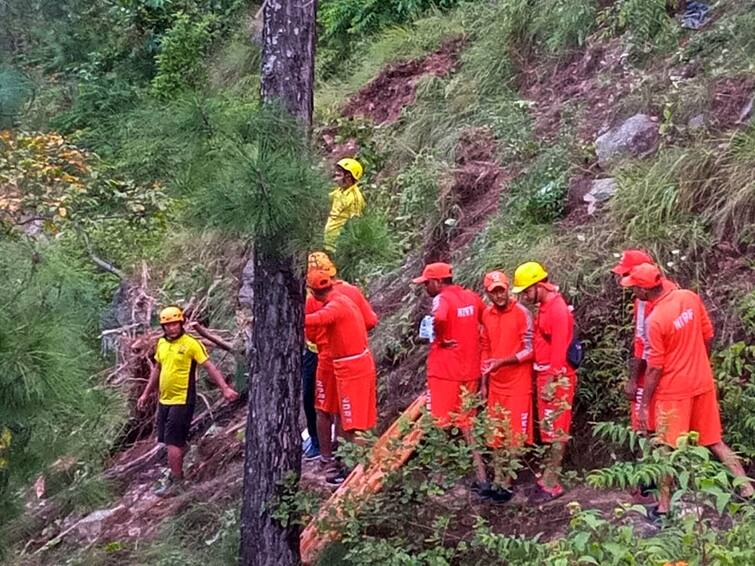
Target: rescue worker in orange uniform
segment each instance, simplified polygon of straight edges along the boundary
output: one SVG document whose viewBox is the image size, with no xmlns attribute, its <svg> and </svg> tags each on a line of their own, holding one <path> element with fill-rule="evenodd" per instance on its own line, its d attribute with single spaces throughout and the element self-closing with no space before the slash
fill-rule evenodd
<svg viewBox="0 0 755 566">
<path fill-rule="evenodd" d="M 424 285 L 426 292 L 432 299 L 432 320 L 433 334 L 427 360 L 428 404 L 430 412 L 440 427 L 457 426 L 461 431 L 472 446 L 471 423 L 475 411 L 464 407 L 464 396 L 477 394 L 480 384 L 480 325 L 484 304 L 477 294 L 454 283 L 452 266 L 446 263 L 439 262 L 426 265 L 421 276 L 413 279 L 413 284 Z M 473 451 L 477 480 L 472 489 L 479 492 L 487 481 L 485 469 L 481 456 L 477 451 Z"/>
<path fill-rule="evenodd" d="M 320 328 L 325 330 L 328 351 L 332 358 L 336 387 L 340 425 L 345 438 L 350 441 L 357 440 L 355 432 L 369 430 L 375 425 L 377 413 L 376 402 L 376 367 L 369 348 L 365 320 L 358 306 L 346 294 L 335 291 L 333 281 L 329 272 L 322 269 L 313 269 L 308 272 L 307 283 L 315 299 L 324 304 L 321 309 L 305 316 L 305 330 Z M 334 461 L 328 469 L 327 483 L 338 485 L 346 479 L 347 470 Z"/>
<path fill-rule="evenodd" d="M 548 274 L 540 263 L 528 262 L 516 267 L 512 291 L 523 296 L 528 303 L 538 307 L 534 325 L 534 368 L 536 376 L 537 401 L 541 441 L 550 445 L 549 453 L 544 463 L 543 473 L 529 499 L 532 504 L 544 503 L 560 496 L 565 492 L 558 478 L 570 432 L 573 402 L 577 381 L 576 369 L 568 362 L 567 354 L 574 337 L 574 319 L 570 308 L 556 286 L 549 282 Z"/>
<path fill-rule="evenodd" d="M 413 279 L 413 284 L 423 284 L 429 296 L 433 298 L 432 309 L 434 338 L 431 343 L 427 363 L 427 371 L 430 411 L 440 426 L 456 425 L 468 429 L 471 413 L 462 414 L 462 395 L 464 391 L 473 394 L 478 391 L 480 383 L 480 356 L 479 326 L 484 305 L 477 294 L 453 283 L 452 267 L 448 264 L 439 262 L 426 265 L 420 277 Z"/>
<path fill-rule="evenodd" d="M 625 387 L 625 396 L 630 402 L 630 425 L 633 430 L 640 431 L 638 416 L 644 393 L 644 376 L 646 371 L 649 352 L 647 341 L 647 333 L 646 322 L 652 311 L 654 303 L 650 301 L 645 301 L 635 297 L 633 310 L 634 324 L 633 356 L 629 362 L 629 377 Z M 653 264 L 654 262 L 648 254 L 640 250 L 629 249 L 623 252 L 617 265 L 611 269 L 620 282 L 622 278 L 627 276 L 633 268 L 644 263 Z M 655 431 L 652 403 L 649 407 L 648 430 Z M 664 277 L 663 284 L 665 289 L 677 289 L 676 284 Z"/>
<path fill-rule="evenodd" d="M 621 282 L 622 286 L 632 289 L 638 299 L 655 303 L 653 312 L 646 324 L 649 349 L 645 379 L 645 390 L 638 416 L 640 428 L 648 430 L 651 402 L 655 405 L 656 428 L 663 441 L 674 448 L 681 435 L 693 431 L 697 433 L 699 444 L 707 447 L 738 477 L 747 478 L 738 456 L 722 441 L 722 430 L 714 380 L 710 362 L 710 355 L 714 333 L 711 321 L 700 297 L 692 291 L 680 289 L 670 289 L 664 285 L 662 274 L 656 265 L 646 263 L 635 267 Z M 657 519 L 662 518 L 669 510 L 671 492 L 671 481 L 668 477 L 661 486 L 658 507 L 650 514 Z M 749 481 L 740 487 L 743 497 L 752 497 L 755 491 Z"/>
<path fill-rule="evenodd" d="M 533 443 L 533 395 L 532 372 L 533 346 L 533 319 L 531 313 L 509 293 L 510 285 L 507 275 L 500 271 L 493 271 L 485 275 L 483 285 L 486 293 L 492 304 L 482 312 L 482 391 L 486 401 L 488 416 L 495 425 L 490 445 L 495 450 L 504 447 L 510 450 L 521 449 L 524 445 Z M 495 503 L 502 503 L 512 499 L 511 478 L 507 475 L 502 478 L 495 478 L 489 496 Z"/>
<path fill-rule="evenodd" d="M 317 434 L 319 443 L 321 461 L 326 468 L 333 462 L 333 448 L 331 436 L 332 425 L 338 423 L 339 404 L 332 355 L 328 347 L 327 329 L 321 326 L 307 329 L 307 340 L 314 345 L 318 360 L 315 381 L 314 407 L 317 412 Z M 333 292 L 344 294 L 359 308 L 365 323 L 365 330 L 369 332 L 377 325 L 378 317 L 359 288 L 335 277 L 338 269 L 325 252 L 318 251 L 310 254 L 308 258 L 308 272 L 319 269 L 325 271 L 331 276 Z M 313 314 L 323 307 L 324 303 L 316 298 L 311 291 L 308 291 L 305 307 L 305 314 Z"/>
</svg>

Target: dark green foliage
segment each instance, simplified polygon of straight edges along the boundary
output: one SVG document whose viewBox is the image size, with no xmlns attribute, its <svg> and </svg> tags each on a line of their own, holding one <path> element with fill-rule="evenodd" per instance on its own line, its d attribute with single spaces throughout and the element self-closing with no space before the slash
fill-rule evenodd
<svg viewBox="0 0 755 566">
<path fill-rule="evenodd" d="M 526 174 L 518 179 L 512 186 L 512 193 L 521 206 L 525 217 L 531 222 L 545 224 L 552 222 L 561 216 L 564 211 L 569 169 L 568 153 L 564 147 L 558 146 L 553 146 L 541 152 L 532 164 Z"/>
<path fill-rule="evenodd" d="M 339 266 L 341 275 L 348 280 L 364 284 L 387 268 L 396 264 L 402 257 L 400 247 L 389 225 L 388 219 L 379 212 L 370 210 L 369 205 L 365 216 L 351 219 L 346 225 L 338 240 L 334 262 Z"/>
<path fill-rule="evenodd" d="M 0 303 L 0 427 L 8 426 L 14 435 L 9 461 L 12 482 L 27 479 L 28 475 L 48 464 L 64 450 L 75 456 L 80 454 L 90 456 L 106 452 L 119 414 L 109 394 L 97 388 L 96 380 L 90 377 L 98 365 L 94 351 L 100 303 L 91 271 L 56 245 L 33 246 L 22 242 L 2 241 L 0 245 L 0 285 L 2 289 Z"/>
<path fill-rule="evenodd" d="M 165 99 L 188 87 L 197 86 L 202 83 L 205 77 L 204 58 L 213 38 L 213 28 L 217 23 L 217 18 L 213 15 L 207 15 L 195 20 L 181 11 L 176 17 L 172 27 L 163 36 L 160 43 L 160 48 L 156 58 L 157 68 L 156 74 L 152 81 L 152 88 L 155 95 L 159 98 Z"/>
<path fill-rule="evenodd" d="M 359 48 L 367 37 L 389 27 L 409 23 L 417 18 L 431 8 L 446 10 L 456 5 L 458 0 L 326 0 L 320 3 L 318 14 L 318 22 L 322 29 L 319 39 L 320 56 L 325 60 L 317 64 L 328 74 L 334 73 L 348 77 L 348 69 L 340 65 L 344 58 L 351 56 L 354 50 Z"/>
<path fill-rule="evenodd" d="M 195 106 L 196 127 L 204 132 L 206 138 L 198 143 L 192 160 L 186 162 L 187 169 L 180 171 L 192 202 L 188 215 L 197 221 L 233 235 L 251 235 L 259 246 L 269 247 L 271 252 L 282 253 L 311 248 L 324 222 L 327 199 L 325 182 L 316 169 L 300 124 L 274 109 L 260 109 L 254 114 L 243 114 L 232 104 L 221 100 Z"/>
<path fill-rule="evenodd" d="M 68 132 L 90 128 L 101 127 L 104 121 L 133 107 L 139 101 L 141 89 L 130 80 L 116 73 L 92 76 L 78 83 L 74 99 L 70 107 L 52 118 L 50 125 L 53 129 Z"/>
<path fill-rule="evenodd" d="M 32 94 L 32 82 L 21 72 L 15 68 L 0 65 L 0 129 L 7 128 L 13 125 L 21 112 L 24 105 Z"/>
<path fill-rule="evenodd" d="M 187 199 L 180 215 L 198 225 L 215 227 L 227 234 L 253 237 L 260 243 L 278 247 L 282 252 L 288 243 L 296 242 L 299 248 L 310 248 L 324 222 L 327 199 L 325 183 L 317 171 L 299 124 L 274 109 L 261 109 L 256 102 L 221 96 L 201 100 L 193 96 L 176 100 L 169 105 L 145 107 L 133 114 L 128 123 L 120 126 L 124 138 L 116 141 L 129 149 L 120 155 L 124 170 L 165 180 L 171 190 Z M 133 123 L 133 135 L 125 138 Z"/>
<path fill-rule="evenodd" d="M 584 46 L 589 35 L 595 29 L 598 4 L 595 0 L 574 0 L 570 1 L 556 0 L 539 2 L 534 28 L 539 43 L 544 43 L 548 51 L 554 54 L 561 55 L 577 48 Z"/>
</svg>

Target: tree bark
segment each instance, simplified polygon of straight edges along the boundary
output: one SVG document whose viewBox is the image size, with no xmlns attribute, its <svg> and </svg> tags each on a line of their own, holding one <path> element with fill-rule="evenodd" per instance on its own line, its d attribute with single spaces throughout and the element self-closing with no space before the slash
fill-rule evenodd
<svg viewBox="0 0 755 566">
<path fill-rule="evenodd" d="M 283 482 L 298 481 L 301 469 L 301 440 L 299 426 L 301 387 L 300 365 L 303 346 L 303 319 L 304 285 L 293 255 L 276 253 L 270 246 L 255 245 L 252 261 L 253 269 L 244 271 L 251 278 L 253 322 L 247 351 L 250 367 L 244 487 L 241 521 L 240 564 L 247 566 L 288 566 L 300 563 L 299 542 L 299 527 L 295 525 L 284 526 L 272 517 Z M 313 98 L 316 0 L 266 0 L 264 10 L 261 91 L 264 102 L 279 104 L 302 122 L 303 136 L 311 129 Z"/>
</svg>

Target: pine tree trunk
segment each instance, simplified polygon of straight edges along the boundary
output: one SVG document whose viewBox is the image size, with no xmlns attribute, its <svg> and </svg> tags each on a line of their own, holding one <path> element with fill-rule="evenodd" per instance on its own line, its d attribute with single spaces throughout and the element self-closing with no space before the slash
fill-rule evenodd
<svg viewBox="0 0 755 566">
<path fill-rule="evenodd" d="M 303 319 L 304 287 L 293 256 L 277 254 L 268 247 L 256 246 L 253 259 L 252 290 L 253 324 L 248 352 L 250 368 L 244 490 L 241 518 L 240 564 L 247 566 L 285 566 L 299 564 L 299 526 L 284 527 L 272 517 L 276 497 L 280 492 L 280 484 L 291 477 L 299 478 L 301 463 L 301 440 L 299 428 L 301 389 L 300 363 L 303 344 Z M 308 135 L 311 126 L 313 102 L 314 50 L 316 0 L 266 0 L 264 10 L 261 91 L 264 102 L 279 103 L 302 122 L 303 135 Z"/>
</svg>

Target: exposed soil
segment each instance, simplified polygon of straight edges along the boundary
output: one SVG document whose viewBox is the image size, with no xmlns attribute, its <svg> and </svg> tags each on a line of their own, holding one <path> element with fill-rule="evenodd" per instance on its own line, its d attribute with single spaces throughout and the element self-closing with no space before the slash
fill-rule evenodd
<svg viewBox="0 0 755 566">
<path fill-rule="evenodd" d="M 552 61 L 524 67 L 521 72 L 520 89 L 521 94 L 534 103 L 530 109 L 535 119 L 535 133 L 544 140 L 551 140 L 558 134 L 564 113 L 582 110 L 578 120 L 569 120 L 578 123 L 578 136 L 582 141 L 594 142 L 596 135 L 610 127 L 616 112 L 616 102 L 630 92 L 638 78 L 637 71 L 624 64 L 625 56 L 620 39 L 616 39 L 604 44 L 593 45 L 563 61 Z"/>
<path fill-rule="evenodd" d="M 718 129 L 727 129 L 742 124 L 752 112 L 753 99 L 755 88 L 755 79 L 750 75 L 743 76 L 722 78 L 712 85 L 711 121 Z"/>
<path fill-rule="evenodd" d="M 339 139 L 338 134 L 338 126 L 332 126 L 321 131 L 319 136 L 320 140 L 319 146 L 328 163 L 334 163 L 343 158 L 348 157 L 353 157 L 359 154 L 361 148 L 358 142 L 355 138 Z"/>
<path fill-rule="evenodd" d="M 403 109 L 415 101 L 417 80 L 426 75 L 444 76 L 452 72 L 456 67 L 458 54 L 462 45 L 462 39 L 454 39 L 443 44 L 440 49 L 425 57 L 393 64 L 385 68 L 380 74 L 352 96 L 342 109 L 342 116 L 347 117 L 361 116 L 370 119 L 377 125 L 393 122 L 398 118 Z"/>
</svg>

